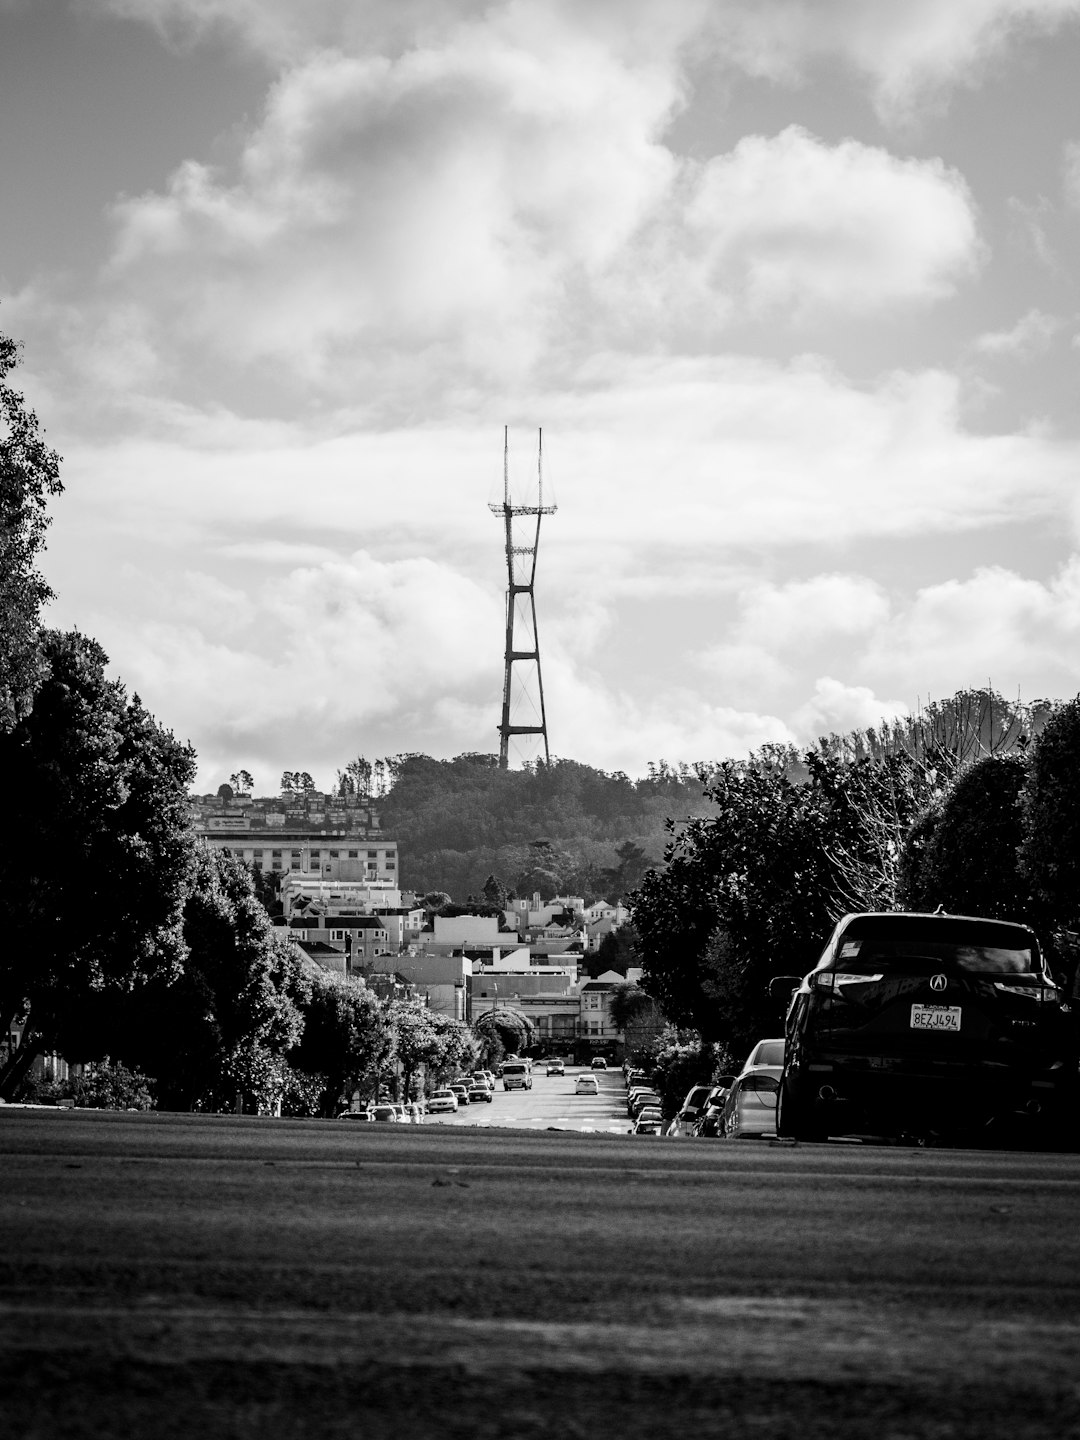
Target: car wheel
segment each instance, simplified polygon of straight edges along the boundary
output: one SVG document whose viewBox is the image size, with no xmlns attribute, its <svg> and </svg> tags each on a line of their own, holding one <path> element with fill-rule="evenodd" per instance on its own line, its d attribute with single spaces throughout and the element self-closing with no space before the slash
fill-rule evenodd
<svg viewBox="0 0 1080 1440">
<path fill-rule="evenodd" d="M 786 1076 L 782 1081 L 779 1089 L 777 1115 L 777 1134 L 782 1137 L 809 1142 L 823 1142 L 827 1137 L 813 1100 L 808 1100 Z"/>
</svg>

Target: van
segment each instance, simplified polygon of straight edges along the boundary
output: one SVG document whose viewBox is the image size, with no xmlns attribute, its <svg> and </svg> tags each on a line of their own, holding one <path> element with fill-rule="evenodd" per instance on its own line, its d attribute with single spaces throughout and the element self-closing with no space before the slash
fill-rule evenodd
<svg viewBox="0 0 1080 1440">
<path fill-rule="evenodd" d="M 531 1066 L 527 1061 L 515 1059 L 504 1062 L 502 1068 L 502 1078 L 505 1091 L 516 1089 L 533 1089 Z"/>
</svg>

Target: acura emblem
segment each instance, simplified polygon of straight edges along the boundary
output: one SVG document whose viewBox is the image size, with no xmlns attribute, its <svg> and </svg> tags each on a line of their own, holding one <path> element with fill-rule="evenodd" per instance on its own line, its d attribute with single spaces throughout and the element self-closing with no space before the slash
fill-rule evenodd
<svg viewBox="0 0 1080 1440">
<path fill-rule="evenodd" d="M 930 981 L 930 986 L 933 991 L 937 992 L 941 992 L 945 990 L 948 983 L 946 974 L 937 974 L 932 977 Z"/>
</svg>

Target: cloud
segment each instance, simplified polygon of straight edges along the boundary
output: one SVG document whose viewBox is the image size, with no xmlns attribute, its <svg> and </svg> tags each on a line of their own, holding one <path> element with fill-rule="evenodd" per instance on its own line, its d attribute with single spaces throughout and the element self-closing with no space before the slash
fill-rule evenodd
<svg viewBox="0 0 1080 1440">
<path fill-rule="evenodd" d="M 1080 141 L 1069 141 L 1063 146 L 1062 169 L 1062 180 L 1063 194 L 1066 204 L 1074 210 L 1080 210 Z"/>
<path fill-rule="evenodd" d="M 1048 349 L 1054 337 L 1061 329 L 1064 323 L 1060 318 L 1049 315 L 1036 309 L 1030 309 L 1010 330 L 985 333 L 977 337 L 972 345 L 976 351 L 996 357 L 1006 357 L 1025 362 L 1037 357 Z"/>
<path fill-rule="evenodd" d="M 901 6 L 893 0 L 785 0 L 747 7 L 730 0 L 712 12 L 716 34 L 726 39 L 733 62 L 748 73 L 788 82 L 800 80 L 815 61 L 838 56 L 867 80 L 878 114 L 888 122 L 908 122 L 927 105 L 939 107 L 955 87 L 977 85 L 1011 45 L 1076 24 L 1080 14 L 1079 0 L 910 0 Z"/>
<path fill-rule="evenodd" d="M 796 710 L 792 718 L 792 726 L 802 743 L 809 744 L 824 736 L 875 728 L 883 721 L 909 714 L 909 707 L 901 700 L 879 700 L 868 686 L 849 685 L 828 676 L 816 679 L 813 696 Z"/>
</svg>

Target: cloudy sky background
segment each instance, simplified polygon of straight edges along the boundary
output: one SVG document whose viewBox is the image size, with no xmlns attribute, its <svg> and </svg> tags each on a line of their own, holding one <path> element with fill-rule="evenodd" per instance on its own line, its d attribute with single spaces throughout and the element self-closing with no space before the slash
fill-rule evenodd
<svg viewBox="0 0 1080 1440">
<path fill-rule="evenodd" d="M 501 494 L 503 425 L 509 425 L 514 491 L 529 487 L 539 425 L 558 514 L 544 522 L 537 590 L 551 752 L 637 776 L 650 760 L 694 761 L 871 723 L 982 683 L 1025 698 L 1074 696 L 1080 684 L 1080 294 L 1080 0 L 344 0 L 0 0 L 0 328 L 26 345 L 18 379 L 66 463 L 45 569 L 58 594 L 49 622 L 91 632 L 160 720 L 196 745 L 207 789 L 244 764 L 268 792 L 284 768 L 309 770 L 323 785 L 356 753 L 496 751 L 502 680 L 504 567 L 501 524 L 486 507 Z"/>
</svg>

